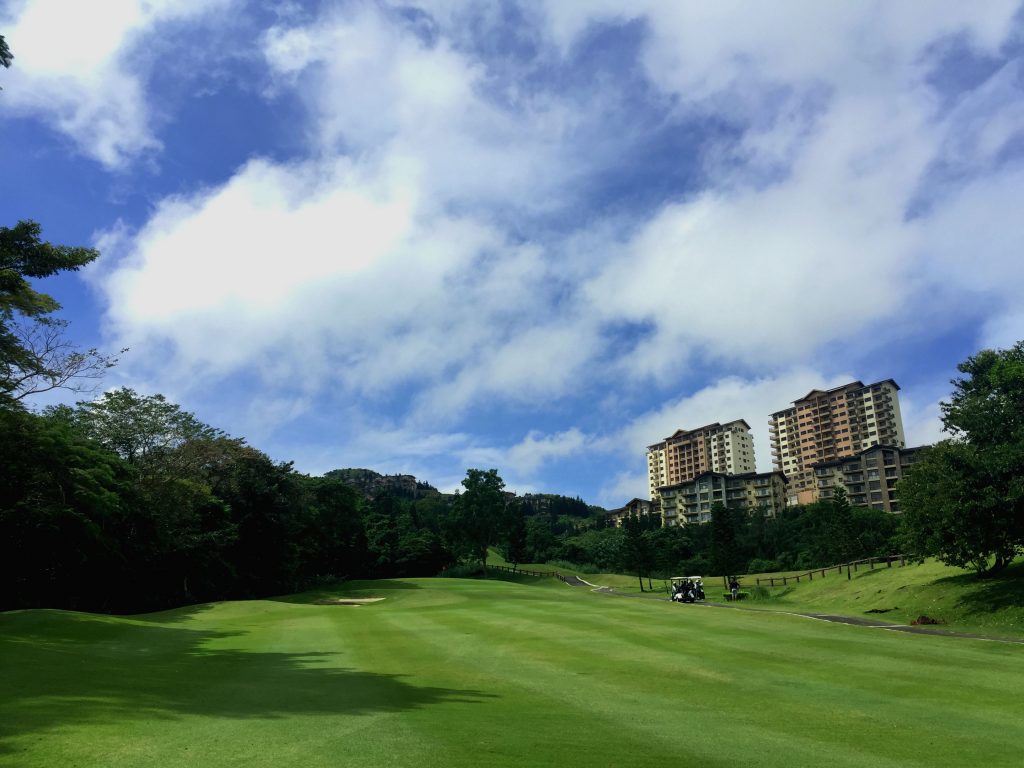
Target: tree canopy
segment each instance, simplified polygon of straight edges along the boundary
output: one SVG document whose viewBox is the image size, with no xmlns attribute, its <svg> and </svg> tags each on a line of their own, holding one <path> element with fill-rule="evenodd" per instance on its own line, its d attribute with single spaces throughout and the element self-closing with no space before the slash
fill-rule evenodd
<svg viewBox="0 0 1024 768">
<path fill-rule="evenodd" d="M 500 543 L 507 524 L 505 486 L 496 469 L 468 469 L 466 477 L 462 481 L 463 491 L 456 499 L 454 505 L 454 520 L 459 542 L 470 557 L 486 567 L 488 547 Z"/>
<path fill-rule="evenodd" d="M 954 391 L 949 401 L 941 404 L 944 431 L 952 436 L 924 452 L 898 487 L 904 515 L 904 536 L 909 546 L 922 555 L 935 556 L 947 564 L 975 570 L 980 575 L 992 575 L 1004 569 L 1024 548 L 1024 342 L 1019 342 L 1008 350 L 984 350 L 957 366 L 965 376 L 953 380 Z"/>
<path fill-rule="evenodd" d="M 34 221 L 24 220 L 12 228 L 0 227 L 0 399 L 18 401 L 28 395 L 60 387 L 81 391 L 88 386 L 82 383 L 97 379 L 105 370 L 117 362 L 115 357 L 100 354 L 96 349 L 77 351 L 64 335 L 67 323 L 49 316 L 61 307 L 54 298 L 33 288 L 31 280 L 48 277 L 60 272 L 77 270 L 96 259 L 99 252 L 90 248 L 55 245 L 41 240 L 41 226 Z"/>
</svg>

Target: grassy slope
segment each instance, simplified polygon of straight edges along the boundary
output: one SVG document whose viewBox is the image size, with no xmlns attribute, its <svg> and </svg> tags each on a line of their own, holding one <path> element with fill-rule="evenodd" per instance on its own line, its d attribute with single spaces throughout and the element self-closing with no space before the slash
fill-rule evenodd
<svg viewBox="0 0 1024 768">
<path fill-rule="evenodd" d="M 877 615 L 884 620 L 906 623 L 923 614 L 943 621 L 952 629 L 980 632 L 1013 637 L 1024 637 L 1024 562 L 1017 563 L 1000 579 L 979 580 L 972 574 L 930 560 L 923 564 L 871 570 L 862 568 L 848 582 L 846 574 L 830 573 L 824 578 L 772 590 L 778 597 L 764 603 L 770 607 L 829 612 L 853 616 Z M 883 614 L 868 614 L 867 610 L 886 610 Z M 755 579 L 748 577 L 746 583 L 752 585 Z"/>
<path fill-rule="evenodd" d="M 888 568 L 881 566 L 872 570 L 863 565 L 848 581 L 845 573 L 831 572 L 825 577 L 771 589 L 772 599 L 751 603 L 759 607 L 786 610 L 825 612 L 858 617 L 874 616 L 884 621 L 907 623 L 923 614 L 941 620 L 950 629 L 1016 638 L 1024 636 L 1024 559 L 1015 563 L 999 579 L 979 580 L 971 573 L 930 560 L 923 564 Z M 585 580 L 627 592 L 640 593 L 636 577 L 614 574 L 578 574 Z M 705 581 L 709 599 L 718 601 L 725 591 L 720 577 L 706 577 Z M 755 575 L 741 577 L 744 589 L 755 586 Z M 504 564 L 499 553 L 492 551 L 488 563 Z M 553 566 L 538 564 L 521 567 L 540 570 L 552 570 Z M 663 590 L 665 582 L 653 579 L 654 590 Z M 885 613 L 866 613 L 873 609 L 882 609 Z"/>
<path fill-rule="evenodd" d="M 383 603 L 356 608 L 304 604 L 312 595 L 287 601 L 232 602 L 128 619 L 39 610 L 0 614 L 0 762 L 12 766 L 303 766 L 560 766 L 893 766 L 1018 766 L 1024 735 L 1024 655 L 1019 647 L 977 641 L 908 636 L 797 618 L 600 596 L 549 580 L 541 587 L 494 581 L 439 579 L 352 584 L 345 596 L 387 596 Z"/>
</svg>

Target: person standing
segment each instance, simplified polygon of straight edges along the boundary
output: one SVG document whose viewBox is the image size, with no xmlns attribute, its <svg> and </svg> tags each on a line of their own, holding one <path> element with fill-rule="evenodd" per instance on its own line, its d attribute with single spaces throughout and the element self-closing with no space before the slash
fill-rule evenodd
<svg viewBox="0 0 1024 768">
<path fill-rule="evenodd" d="M 738 599 L 739 584 L 735 576 L 730 577 L 729 583 L 729 587 L 731 596 L 731 601 L 736 602 Z"/>
</svg>

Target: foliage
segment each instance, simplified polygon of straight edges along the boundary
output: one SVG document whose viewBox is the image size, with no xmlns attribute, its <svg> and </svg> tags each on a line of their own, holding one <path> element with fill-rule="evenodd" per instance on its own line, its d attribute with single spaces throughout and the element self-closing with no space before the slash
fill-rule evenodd
<svg viewBox="0 0 1024 768">
<path fill-rule="evenodd" d="M 462 552 L 485 568 L 488 548 L 500 542 L 507 523 L 504 483 L 496 470 L 468 469 L 462 484 L 464 490 L 455 500 L 453 511 L 454 530 L 456 535 L 456 541 Z"/>
<path fill-rule="evenodd" d="M 992 575 L 1004 569 L 1024 548 L 1024 342 L 1019 342 L 1007 351 L 984 350 L 957 366 L 965 376 L 953 380 L 954 390 L 949 402 L 941 403 L 944 429 L 951 437 L 924 452 L 898 487 L 904 515 L 904 541 L 920 555 L 934 555 L 947 564 L 973 569 L 980 575 Z"/>
<path fill-rule="evenodd" d="M 310 478 L 207 425 L 160 396 L 144 397 L 130 390 L 117 390 L 92 403 L 55 407 L 38 416 L 13 408 L 0 409 L 0 538 L 0 609 L 35 606 L 130 612 L 232 597 L 267 596 L 346 577 L 434 575 L 453 560 L 440 532 L 449 518 L 449 503 L 436 494 L 419 499 L 366 500 L 358 491 L 331 477 Z"/>
<path fill-rule="evenodd" d="M 0 36 L 0 65 L 8 69 L 11 65 L 14 58 L 2 34 Z"/>
<path fill-rule="evenodd" d="M 106 393 L 95 401 L 78 403 L 77 419 L 85 434 L 116 453 L 130 463 L 159 463 L 176 458 L 176 449 L 200 441 L 214 440 L 225 436 L 220 430 L 201 423 L 194 415 L 167 401 L 163 395 L 143 396 L 129 388 L 120 388 Z"/>
<path fill-rule="evenodd" d="M 114 455 L 78 435 L 67 426 L 12 409 L 0 409 L 0 495 L 0 608 L 57 605 L 68 607 L 113 607 L 106 595 L 106 586 L 125 577 L 125 548 L 132 546 L 131 473 Z"/>
<path fill-rule="evenodd" d="M 740 534 L 745 521 L 744 513 L 716 502 L 711 507 L 709 560 L 713 572 L 720 575 L 732 575 L 738 573 L 743 564 L 743 555 L 740 548 Z"/>
<path fill-rule="evenodd" d="M 76 352 L 63 335 L 66 323 L 47 317 L 61 306 L 50 296 L 33 289 L 30 280 L 44 278 L 63 271 L 75 271 L 99 257 L 94 249 L 49 244 L 40 239 L 41 229 L 38 223 L 26 219 L 12 228 L 0 227 L 0 400 L 18 400 L 30 394 L 95 378 L 117 360 L 94 351 Z"/>
</svg>

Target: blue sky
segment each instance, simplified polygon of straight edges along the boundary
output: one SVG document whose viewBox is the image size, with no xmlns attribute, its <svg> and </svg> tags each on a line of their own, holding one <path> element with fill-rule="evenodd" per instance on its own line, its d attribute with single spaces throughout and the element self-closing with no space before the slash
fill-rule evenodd
<svg viewBox="0 0 1024 768">
<path fill-rule="evenodd" d="M 514 490 L 560 492 L 612 507 L 646 492 L 644 447 L 679 429 L 743 417 L 753 426 L 759 469 L 770 469 L 767 416 L 813 387 L 894 377 L 899 384 L 907 438 L 914 445 L 939 438 L 938 401 L 948 394 L 956 363 L 983 346 L 1006 346 L 1024 337 L 1024 67 L 1024 13 L 1019 2 L 686 3 L 537 0 L 484 4 L 455 0 L 284 3 L 237 0 L 111 0 L 101 6 L 58 0 L 0 2 L 0 27 L 16 58 L 0 76 L 0 224 L 34 217 L 49 240 L 100 247 L 102 258 L 83 273 L 44 281 L 82 345 L 130 349 L 104 384 L 162 393 L 205 419 L 310 474 L 350 465 L 413 474 L 450 490 L 470 467 L 496 467 Z"/>
</svg>

